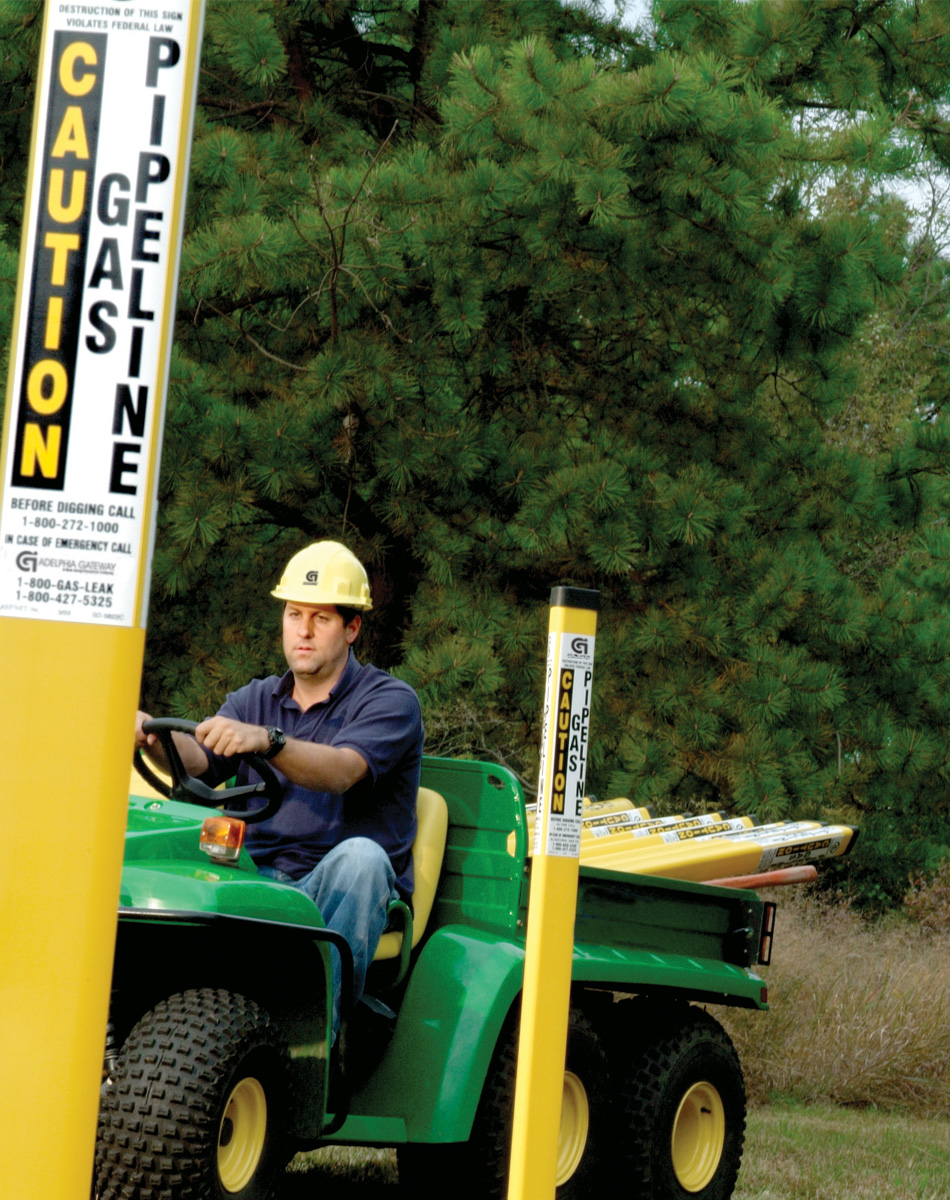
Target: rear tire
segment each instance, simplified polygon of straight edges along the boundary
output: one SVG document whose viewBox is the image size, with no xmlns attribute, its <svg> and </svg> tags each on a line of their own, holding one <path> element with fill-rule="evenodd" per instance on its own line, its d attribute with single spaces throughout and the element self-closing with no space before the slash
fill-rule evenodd
<svg viewBox="0 0 950 1200">
<path fill-rule="evenodd" d="M 619 1089 L 625 1128 L 620 1140 L 625 1161 L 619 1168 L 630 1192 L 640 1200 L 729 1200 L 735 1187 L 742 1156 L 746 1112 L 744 1083 L 739 1059 L 725 1030 L 706 1012 L 686 1005 L 663 1009 L 634 1001 L 620 1006 L 630 1065 Z"/>
<path fill-rule="evenodd" d="M 397 1148 L 401 1190 L 416 1196 L 444 1195 L 447 1189 L 458 1200 L 507 1200 L 517 1053 L 518 1022 L 516 1018 L 506 1023 L 491 1063 L 468 1142 L 436 1145 L 408 1144 Z M 571 1008 L 558 1154 L 556 1200 L 586 1200 L 609 1182 L 604 1154 L 612 1141 L 608 1132 L 609 1096 L 607 1063 L 601 1040 L 588 1018 L 577 1008 Z"/>
<path fill-rule="evenodd" d="M 291 1154 L 286 1132 L 288 1125 L 288 1082 L 284 1058 L 266 1012 L 250 1000 L 226 991 L 204 989 L 173 996 L 142 1018 L 131 1032 L 117 1059 L 114 1073 L 102 1090 L 96 1156 L 96 1196 L 104 1200 L 270 1200 Z"/>
</svg>

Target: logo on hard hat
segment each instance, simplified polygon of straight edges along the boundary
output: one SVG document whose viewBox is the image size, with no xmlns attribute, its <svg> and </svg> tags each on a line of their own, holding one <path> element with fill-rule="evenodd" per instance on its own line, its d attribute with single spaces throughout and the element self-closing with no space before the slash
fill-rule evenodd
<svg viewBox="0 0 950 1200">
<path fill-rule="evenodd" d="M 31 572 L 36 571 L 38 567 L 38 556 L 35 552 L 24 550 L 17 554 L 16 559 L 16 564 L 19 570 Z"/>
<path fill-rule="evenodd" d="M 304 583 L 308 585 L 314 585 L 318 584 L 320 572 L 316 570 L 309 570 L 305 576 Z"/>
</svg>

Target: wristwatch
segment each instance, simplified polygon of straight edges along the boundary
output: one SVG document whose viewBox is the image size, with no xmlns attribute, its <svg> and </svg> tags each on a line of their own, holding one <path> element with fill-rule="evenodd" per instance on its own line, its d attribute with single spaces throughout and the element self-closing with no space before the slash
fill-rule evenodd
<svg viewBox="0 0 950 1200">
<path fill-rule="evenodd" d="M 268 735 L 270 743 L 269 748 L 261 754 L 264 759 L 271 759 L 285 747 L 286 742 L 286 738 L 284 733 L 281 729 L 276 727 L 266 726 L 265 729 Z"/>
</svg>

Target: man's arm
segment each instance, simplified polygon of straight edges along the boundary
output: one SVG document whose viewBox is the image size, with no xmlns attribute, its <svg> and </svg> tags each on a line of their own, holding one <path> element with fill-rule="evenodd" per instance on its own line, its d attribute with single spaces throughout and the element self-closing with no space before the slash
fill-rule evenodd
<svg viewBox="0 0 950 1200">
<path fill-rule="evenodd" d="M 313 791 L 342 795 L 367 775 L 369 769 L 366 761 L 358 752 L 348 747 L 336 747 L 288 737 L 283 748 L 270 760 L 292 782 Z M 236 754 L 254 752 L 263 754 L 270 749 L 270 740 L 265 727 L 246 723 L 218 715 L 203 721 L 195 731 L 197 743 L 212 753 L 228 757 Z"/>
<path fill-rule="evenodd" d="M 199 747 L 195 739 L 186 734 L 175 732 L 172 736 L 187 773 L 198 778 L 207 771 L 209 764 L 208 758 Z M 168 772 L 169 768 L 166 755 L 155 734 L 144 734 L 143 723 L 151 719 L 148 713 L 137 711 L 134 744 L 136 749 L 142 750 L 151 761 L 163 771 Z"/>
</svg>

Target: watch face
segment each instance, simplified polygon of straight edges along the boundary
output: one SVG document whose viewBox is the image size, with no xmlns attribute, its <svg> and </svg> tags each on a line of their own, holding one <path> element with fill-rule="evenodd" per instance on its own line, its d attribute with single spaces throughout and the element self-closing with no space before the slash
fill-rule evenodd
<svg viewBox="0 0 950 1200">
<path fill-rule="evenodd" d="M 270 743 L 270 747 L 266 753 L 265 757 L 271 757 L 280 751 L 285 746 L 285 735 L 281 729 L 274 727 L 266 727 Z"/>
</svg>

